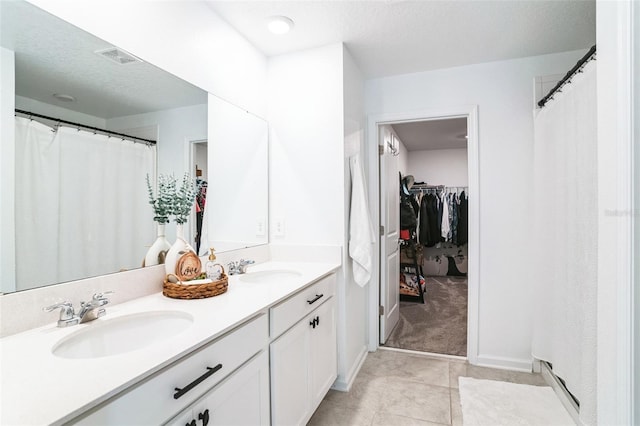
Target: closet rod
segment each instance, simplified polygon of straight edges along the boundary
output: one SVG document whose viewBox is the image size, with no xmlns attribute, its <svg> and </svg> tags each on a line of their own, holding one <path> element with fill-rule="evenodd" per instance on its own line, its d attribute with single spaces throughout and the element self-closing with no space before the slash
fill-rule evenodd
<svg viewBox="0 0 640 426">
<path fill-rule="evenodd" d="M 128 135 L 82 124 L 60 119 L 19 109 L 15 109 L 16 114 L 22 114 L 31 117 L 43 118 L 44 119 L 54 121 L 59 125 L 65 125 L 69 127 L 80 129 L 89 130 L 94 132 L 99 132 L 108 136 L 116 136 L 120 138 L 131 140 L 134 142 L 140 141 L 148 145 L 156 145 L 156 141 Z"/>
<path fill-rule="evenodd" d="M 465 191 L 469 190 L 468 189 L 468 186 L 456 186 L 434 185 L 413 185 L 410 190 L 411 191 L 435 190 L 456 189 L 461 189 Z"/>
<path fill-rule="evenodd" d="M 547 102 L 551 99 L 553 99 L 553 95 L 557 92 L 560 92 L 562 87 L 570 82 L 571 79 L 575 74 L 580 73 L 585 64 L 590 61 L 595 59 L 596 49 L 596 45 L 593 45 L 590 49 L 576 64 L 554 87 L 549 93 L 538 102 L 538 107 L 544 107 Z"/>
</svg>

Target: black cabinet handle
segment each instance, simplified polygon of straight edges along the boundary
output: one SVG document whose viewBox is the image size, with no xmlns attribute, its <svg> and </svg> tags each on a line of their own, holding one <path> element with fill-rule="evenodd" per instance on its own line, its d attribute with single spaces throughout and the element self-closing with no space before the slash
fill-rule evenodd
<svg viewBox="0 0 640 426">
<path fill-rule="evenodd" d="M 317 295 L 311 300 L 307 300 L 308 304 L 310 304 L 310 305 L 314 303 L 319 300 L 319 299 L 323 297 L 323 294 L 319 294 L 321 295 Z"/>
<path fill-rule="evenodd" d="M 315 329 L 319 324 L 319 316 L 316 316 L 309 324 Z"/>
<path fill-rule="evenodd" d="M 199 413 L 198 418 L 200 420 L 202 420 L 202 426 L 207 426 L 209 422 L 209 411 L 207 408 L 203 413 Z"/>
<path fill-rule="evenodd" d="M 222 364 L 219 364 L 212 368 L 207 366 L 208 371 L 183 388 L 175 388 L 176 393 L 173 395 L 174 399 L 178 399 L 185 394 L 191 390 L 203 381 L 218 371 L 222 368 Z"/>
</svg>

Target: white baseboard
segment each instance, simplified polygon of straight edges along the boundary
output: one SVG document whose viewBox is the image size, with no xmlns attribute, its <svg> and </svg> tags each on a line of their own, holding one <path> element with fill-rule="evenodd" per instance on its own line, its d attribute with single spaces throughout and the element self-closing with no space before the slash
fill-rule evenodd
<svg viewBox="0 0 640 426">
<path fill-rule="evenodd" d="M 551 372 L 546 364 L 539 361 L 542 376 L 547 384 L 552 388 L 567 411 L 577 425 L 581 425 L 582 423 L 579 417 L 578 407 L 568 394 L 566 390 L 558 380 L 555 375 Z"/>
<path fill-rule="evenodd" d="M 366 345 L 361 348 L 361 350 L 346 377 L 342 377 L 338 376 L 337 380 L 333 384 L 331 388 L 338 391 L 347 392 L 349 391 L 355 379 L 363 364 L 366 359 L 368 353 Z"/>
<path fill-rule="evenodd" d="M 476 365 L 486 367 L 497 368 L 516 371 L 527 372 L 533 372 L 533 359 L 522 359 L 508 358 L 484 355 L 479 355 L 476 360 Z"/>
</svg>

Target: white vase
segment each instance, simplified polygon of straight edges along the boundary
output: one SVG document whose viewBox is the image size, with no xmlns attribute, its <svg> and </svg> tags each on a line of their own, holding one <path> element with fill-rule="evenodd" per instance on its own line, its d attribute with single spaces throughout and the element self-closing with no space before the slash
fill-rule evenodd
<svg viewBox="0 0 640 426">
<path fill-rule="evenodd" d="M 151 266 L 160 264 L 164 263 L 164 259 L 166 254 L 170 248 L 171 245 L 165 236 L 165 224 L 159 223 L 157 225 L 157 238 L 147 252 L 145 258 L 144 262 L 144 266 Z"/>
<path fill-rule="evenodd" d="M 188 251 L 191 251 L 195 253 L 195 251 L 184 238 L 184 231 L 183 224 L 177 224 L 176 229 L 176 240 L 169 250 L 166 255 L 165 262 L 165 268 L 166 274 L 174 274 L 177 262 L 182 255 Z"/>
</svg>

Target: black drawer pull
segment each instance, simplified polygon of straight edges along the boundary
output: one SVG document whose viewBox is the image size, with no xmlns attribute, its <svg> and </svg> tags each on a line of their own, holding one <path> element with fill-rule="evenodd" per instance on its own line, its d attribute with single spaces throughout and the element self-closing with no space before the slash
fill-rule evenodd
<svg viewBox="0 0 640 426">
<path fill-rule="evenodd" d="M 175 388 L 176 393 L 173 395 L 174 399 L 178 399 L 185 394 L 191 390 L 203 381 L 218 371 L 222 368 L 222 364 L 219 364 L 212 368 L 207 366 L 208 371 L 183 388 Z"/>
<path fill-rule="evenodd" d="M 310 325 L 315 329 L 319 324 L 319 316 L 317 316 L 311 321 L 310 321 L 309 325 Z"/>
<path fill-rule="evenodd" d="M 209 411 L 207 408 L 203 413 L 199 413 L 198 418 L 198 419 L 202 421 L 202 426 L 208 426 L 209 420 Z"/>
<path fill-rule="evenodd" d="M 319 294 L 321 295 L 317 295 L 311 300 L 307 300 L 308 304 L 310 304 L 310 305 L 314 303 L 319 300 L 319 299 L 323 297 L 323 294 Z"/>
</svg>

